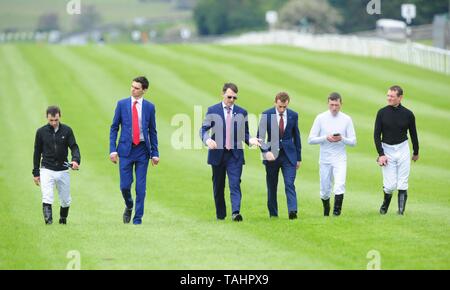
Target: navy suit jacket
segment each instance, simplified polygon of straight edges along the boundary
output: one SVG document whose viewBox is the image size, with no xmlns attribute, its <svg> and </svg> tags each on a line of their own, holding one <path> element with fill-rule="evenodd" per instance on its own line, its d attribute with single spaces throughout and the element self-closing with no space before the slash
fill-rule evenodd
<svg viewBox="0 0 450 290">
<path fill-rule="evenodd" d="M 132 120 L 131 97 L 129 97 L 118 101 L 114 116 L 110 130 L 110 153 L 114 152 L 118 152 L 119 157 L 125 157 L 129 156 L 132 146 Z M 142 103 L 142 114 L 141 118 L 142 122 L 142 129 L 146 147 L 150 158 L 155 157 L 159 157 L 155 113 L 155 106 L 150 102 L 144 99 Z M 117 137 L 120 125 L 121 127 L 121 132 L 117 148 L 116 145 Z"/>
<path fill-rule="evenodd" d="M 207 140 L 210 138 L 216 142 L 218 148 L 214 150 L 208 150 L 208 164 L 213 165 L 220 165 L 222 161 L 225 146 L 226 132 L 226 126 L 222 101 L 219 103 L 208 108 L 205 119 L 200 130 L 200 137 L 205 145 Z M 232 131 L 232 137 L 234 137 L 232 141 L 232 153 L 238 163 L 245 164 L 242 141 L 249 145 L 249 129 L 246 110 L 234 104 L 232 114 L 232 124 L 234 125 Z M 211 130 L 211 136 L 207 133 Z"/>
<path fill-rule="evenodd" d="M 298 161 L 301 161 L 301 138 L 298 126 L 298 114 L 290 109 L 287 109 L 287 122 L 283 137 L 279 139 L 279 127 L 277 121 L 276 110 L 274 107 L 263 112 L 261 121 L 260 121 L 258 133 L 257 137 L 263 140 L 261 151 L 264 153 L 271 151 L 277 156 L 278 152 L 275 152 L 276 149 L 274 145 L 278 145 L 278 149 L 283 149 L 291 164 L 295 166 Z M 268 160 L 263 160 L 263 164 L 267 164 Z M 273 133 L 272 129 L 277 130 Z M 266 140 L 266 134 L 267 136 L 267 143 Z"/>
</svg>

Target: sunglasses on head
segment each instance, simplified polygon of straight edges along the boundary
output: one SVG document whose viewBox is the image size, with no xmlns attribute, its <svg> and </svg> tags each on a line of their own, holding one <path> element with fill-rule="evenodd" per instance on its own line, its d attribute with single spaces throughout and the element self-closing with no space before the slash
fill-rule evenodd
<svg viewBox="0 0 450 290">
<path fill-rule="evenodd" d="M 225 96 L 229 99 L 233 99 L 235 100 L 239 97 L 235 96 Z"/>
</svg>

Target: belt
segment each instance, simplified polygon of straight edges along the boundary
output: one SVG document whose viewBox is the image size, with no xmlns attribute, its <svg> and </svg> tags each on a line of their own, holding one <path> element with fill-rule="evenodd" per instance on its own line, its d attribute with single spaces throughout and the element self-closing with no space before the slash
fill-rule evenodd
<svg viewBox="0 0 450 290">
<path fill-rule="evenodd" d="M 133 143 L 132 142 L 132 147 L 136 147 L 140 145 L 145 143 L 145 141 L 141 141 L 140 143 L 136 145 Z"/>
</svg>

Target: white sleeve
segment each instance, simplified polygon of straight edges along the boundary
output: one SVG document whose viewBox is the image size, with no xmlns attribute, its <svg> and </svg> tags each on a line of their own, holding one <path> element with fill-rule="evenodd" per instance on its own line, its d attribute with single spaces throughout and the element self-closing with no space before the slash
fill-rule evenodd
<svg viewBox="0 0 450 290">
<path fill-rule="evenodd" d="M 308 143 L 312 145 L 316 144 L 320 144 L 326 141 L 327 140 L 327 136 L 320 136 L 321 131 L 320 120 L 319 116 L 318 115 L 315 119 L 309 135 L 308 142 Z"/>
<path fill-rule="evenodd" d="M 342 138 L 342 142 L 346 145 L 351 146 L 355 146 L 357 142 L 356 135 L 354 128 L 353 123 L 351 118 L 350 117 L 347 125 L 346 128 L 346 136 Z"/>
</svg>

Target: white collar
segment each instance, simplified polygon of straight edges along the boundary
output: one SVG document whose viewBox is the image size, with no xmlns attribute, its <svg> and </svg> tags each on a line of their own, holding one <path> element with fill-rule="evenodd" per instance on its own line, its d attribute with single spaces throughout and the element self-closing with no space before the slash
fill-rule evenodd
<svg viewBox="0 0 450 290">
<path fill-rule="evenodd" d="M 336 115 L 332 115 L 334 114 L 329 110 L 328 111 L 329 115 L 334 118 L 337 117 L 339 117 L 340 113 L 340 110 Z"/>
<path fill-rule="evenodd" d="M 133 98 L 135 97 L 131 96 L 132 103 L 134 103 L 136 101 L 141 105 L 143 101 L 143 97 L 139 98 L 140 99 Z"/>
<path fill-rule="evenodd" d="M 222 108 L 225 109 L 226 109 L 227 106 L 226 105 L 222 100 Z M 231 108 L 231 112 L 232 110 L 233 112 L 234 104 L 229 108 Z"/>
<path fill-rule="evenodd" d="M 285 117 L 286 119 L 287 113 L 287 108 L 283 113 L 283 117 Z M 279 118 L 280 114 L 277 109 L 276 107 L 275 109 L 276 113 Z"/>
</svg>

